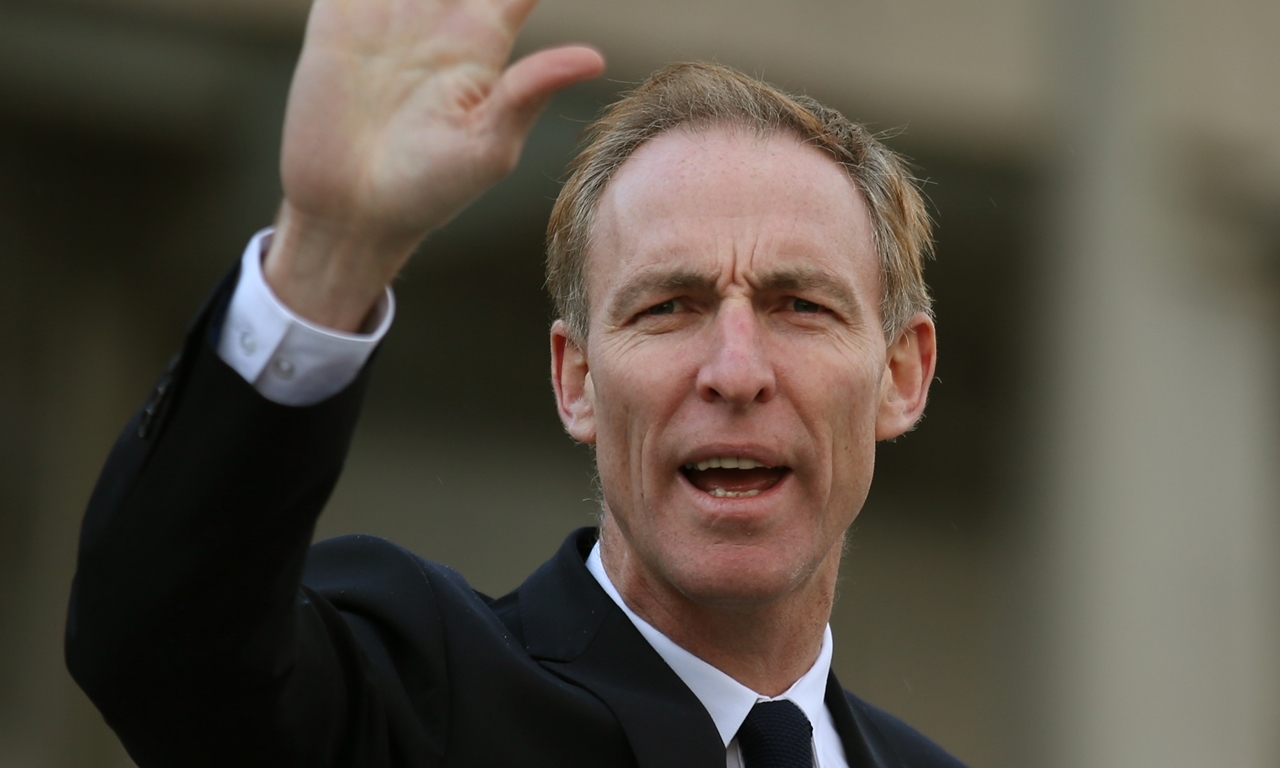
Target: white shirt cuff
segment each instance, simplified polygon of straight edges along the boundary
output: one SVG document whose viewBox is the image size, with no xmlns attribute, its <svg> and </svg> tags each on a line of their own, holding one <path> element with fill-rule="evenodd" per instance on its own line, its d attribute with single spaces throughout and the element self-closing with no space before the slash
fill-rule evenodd
<svg viewBox="0 0 1280 768">
<path fill-rule="evenodd" d="M 338 393 L 355 379 L 389 328 L 394 315 L 394 296 L 389 286 L 374 308 L 367 324 L 375 329 L 368 333 L 346 333 L 322 327 L 300 317 L 281 302 L 270 289 L 262 274 L 261 263 L 273 230 L 266 229 L 254 235 L 243 255 L 238 283 L 229 306 L 217 349 L 218 355 L 266 398 L 280 404 L 295 406 L 313 405 Z"/>
</svg>

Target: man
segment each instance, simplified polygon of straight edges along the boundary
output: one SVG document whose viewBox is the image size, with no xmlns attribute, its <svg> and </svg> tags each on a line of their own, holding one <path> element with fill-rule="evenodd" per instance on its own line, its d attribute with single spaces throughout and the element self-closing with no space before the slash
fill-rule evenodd
<svg viewBox="0 0 1280 768">
<path fill-rule="evenodd" d="M 601 531 L 580 531 L 518 590 L 495 601 L 475 593 L 454 573 L 380 540 L 353 536 L 307 548 L 312 527 L 341 468 L 373 348 L 394 311 L 386 287 L 422 239 L 513 166 L 529 126 L 554 90 L 600 72 L 600 55 L 581 46 L 544 51 L 503 69 L 514 35 L 533 0 L 318 0 L 291 93 L 282 160 L 286 197 L 274 232 L 254 238 L 237 272 L 215 294 L 166 377 L 114 449 L 86 516 L 67 632 L 69 666 L 141 767 L 167 765 L 956 766 L 956 761 L 898 720 L 843 692 L 830 674 L 830 614 L 844 535 L 868 493 L 876 442 L 910 430 L 922 412 L 934 364 L 934 333 L 919 269 L 929 234 L 920 200 L 893 154 L 836 113 L 713 65 L 682 65 L 653 77 L 603 116 L 556 205 L 549 231 L 549 282 L 562 318 L 551 329 L 552 377 L 560 416 L 571 437 L 595 446 L 603 498 Z"/>
</svg>

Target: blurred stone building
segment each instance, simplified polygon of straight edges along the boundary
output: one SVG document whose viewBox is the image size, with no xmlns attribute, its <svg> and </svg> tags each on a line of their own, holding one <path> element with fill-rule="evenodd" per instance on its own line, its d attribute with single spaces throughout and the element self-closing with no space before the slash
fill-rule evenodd
<svg viewBox="0 0 1280 768">
<path fill-rule="evenodd" d="M 927 273 L 937 296 L 942 357 L 928 417 L 915 433 L 882 447 L 873 495 L 852 533 L 835 617 L 836 669 L 846 685 L 919 726 L 975 767 L 1280 766 L 1280 159 L 1280 5 L 1271 0 L 974 0 L 965 4 L 930 0 L 544 0 L 521 43 L 523 50 L 573 39 L 598 44 L 610 59 L 609 81 L 575 89 L 556 102 L 535 132 L 520 170 L 424 247 L 397 285 L 401 315 L 385 348 L 349 468 L 319 534 L 358 530 L 383 534 L 459 569 L 486 593 L 506 592 L 595 512 L 589 454 L 560 434 L 548 383 L 540 234 L 578 130 L 616 91 L 672 59 L 713 58 L 815 96 L 892 135 L 891 143 L 914 159 L 938 220 L 938 260 Z M 128 758 L 61 666 L 61 635 L 80 512 L 114 435 L 147 392 L 209 287 L 275 212 L 279 120 L 307 8 L 302 0 L 0 0 L 0 585 L 0 768 L 130 766 Z"/>
</svg>

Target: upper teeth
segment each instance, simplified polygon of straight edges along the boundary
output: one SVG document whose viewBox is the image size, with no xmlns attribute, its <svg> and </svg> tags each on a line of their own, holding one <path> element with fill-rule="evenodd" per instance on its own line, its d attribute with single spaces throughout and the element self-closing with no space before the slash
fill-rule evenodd
<svg viewBox="0 0 1280 768">
<path fill-rule="evenodd" d="M 715 457 L 686 465 L 686 467 L 700 471 L 712 468 L 723 468 L 740 469 L 769 468 L 762 463 L 746 457 Z"/>
</svg>

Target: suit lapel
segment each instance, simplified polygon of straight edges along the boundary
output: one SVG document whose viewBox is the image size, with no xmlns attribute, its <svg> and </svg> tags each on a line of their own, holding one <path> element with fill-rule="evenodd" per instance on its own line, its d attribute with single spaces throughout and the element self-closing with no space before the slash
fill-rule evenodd
<svg viewBox="0 0 1280 768">
<path fill-rule="evenodd" d="M 901 764 L 883 742 L 874 726 L 867 720 L 863 714 L 852 707 L 846 694 L 833 672 L 829 673 L 824 699 L 844 748 L 849 768 L 895 768 Z"/>
<path fill-rule="evenodd" d="M 719 768 L 725 764 L 725 749 L 710 715 L 690 690 L 651 647 L 585 568 L 584 560 L 595 540 L 595 531 L 583 529 L 570 536 L 555 557 L 533 574 L 519 589 L 520 616 L 528 652 L 556 674 L 593 692 L 612 710 L 626 733 L 641 768 Z"/>
</svg>

